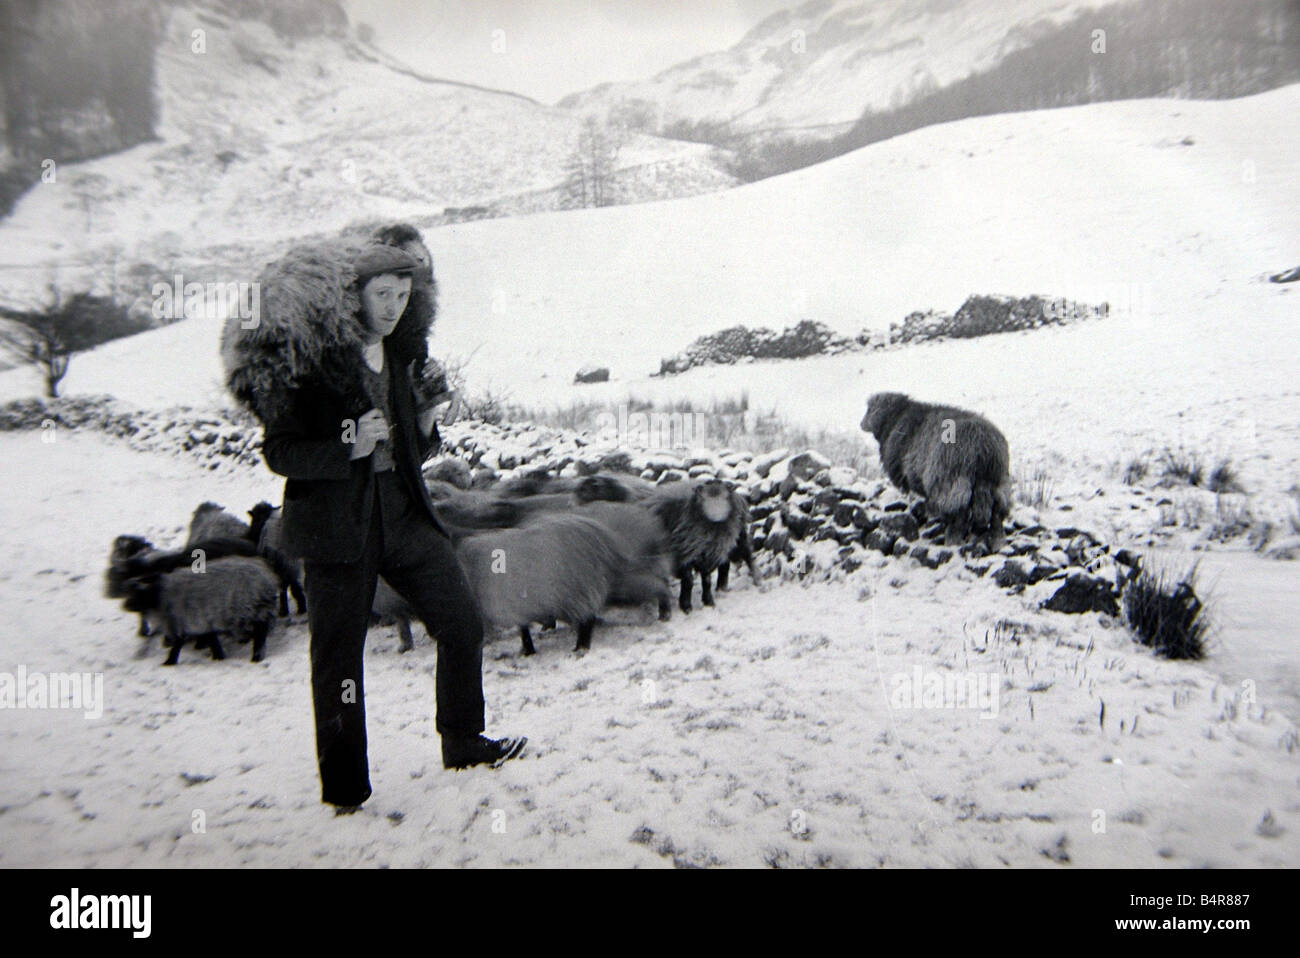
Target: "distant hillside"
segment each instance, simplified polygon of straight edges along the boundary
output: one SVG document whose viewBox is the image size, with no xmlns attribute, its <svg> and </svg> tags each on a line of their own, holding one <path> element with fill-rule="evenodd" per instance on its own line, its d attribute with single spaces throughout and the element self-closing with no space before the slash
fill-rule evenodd
<svg viewBox="0 0 1300 958">
<path fill-rule="evenodd" d="M 647 131 L 714 141 L 775 133 L 823 141 L 847 131 L 866 109 L 883 110 L 906 104 L 928 89 L 950 85 L 997 64 L 1005 55 L 1030 44 L 1076 14 L 1102 8 L 1121 0 L 812 0 L 792 9 L 782 10 L 764 19 L 731 48 L 687 60 L 645 81 L 607 84 L 561 99 L 559 105 L 596 113 L 618 108 Z"/>
<path fill-rule="evenodd" d="M 1300 3 L 1295 0 L 1159 0 L 1082 4 L 958 0 L 928 6 L 815 2 L 768 19 L 731 51 L 673 68 L 643 86 L 607 87 L 565 99 L 564 105 L 591 108 L 599 104 L 640 120 L 644 128 L 728 147 L 739 155 L 733 173 L 750 180 L 799 168 L 923 126 L 974 116 L 1143 97 L 1223 98 L 1247 95 L 1300 81 Z M 726 87 L 743 108 L 729 114 L 717 111 L 700 91 Z M 797 90 L 803 93 L 803 112 L 793 114 L 785 105 Z M 844 122 L 845 105 L 854 98 L 860 104 L 852 121 Z M 807 48 L 803 56 L 791 52 L 792 34 Z M 743 93 L 765 77 L 758 95 Z"/>
<path fill-rule="evenodd" d="M 426 225 L 501 214 L 556 209 L 565 205 L 570 160 L 582 132 L 582 117 L 519 96 L 423 76 L 364 43 L 349 26 L 340 7 L 311 0 L 179 0 L 165 5 L 149 58 L 156 116 L 138 136 L 107 140 L 86 163 L 78 152 L 55 151 L 57 183 L 39 182 L 23 195 L 0 228 L 5 299 L 21 300 L 22 289 L 43 286 L 56 262 L 66 282 L 81 267 L 104 289 L 112 262 L 123 268 L 111 281 L 169 279 L 176 267 L 215 263 L 240 268 L 253 251 L 312 232 L 335 231 L 356 220 L 403 219 Z M 607 195 L 616 203 L 699 193 L 734 185 L 711 147 L 633 134 L 618 154 Z M 87 0 L 52 0 L 49 10 L 63 11 L 53 35 L 80 35 L 66 24 Z M 47 69 L 62 68 L 60 49 L 46 50 Z M 36 109 L 41 122 L 55 114 Z"/>
</svg>

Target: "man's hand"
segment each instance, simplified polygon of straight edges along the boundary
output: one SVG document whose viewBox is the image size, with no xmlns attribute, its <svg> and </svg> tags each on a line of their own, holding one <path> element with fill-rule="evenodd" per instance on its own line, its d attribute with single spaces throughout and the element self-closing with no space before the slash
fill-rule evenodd
<svg viewBox="0 0 1300 958">
<path fill-rule="evenodd" d="M 372 454 L 377 443 L 381 441 L 387 441 L 389 437 L 389 427 L 381 411 L 373 408 L 358 419 L 354 443 L 348 458 L 355 460 Z"/>
</svg>

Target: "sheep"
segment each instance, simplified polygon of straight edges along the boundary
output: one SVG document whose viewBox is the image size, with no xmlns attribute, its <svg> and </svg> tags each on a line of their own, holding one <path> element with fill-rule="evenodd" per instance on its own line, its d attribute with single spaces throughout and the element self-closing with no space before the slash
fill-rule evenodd
<svg viewBox="0 0 1300 958">
<path fill-rule="evenodd" d="M 151 542 L 141 537 L 132 535 L 119 535 L 114 541 L 110 554 L 108 567 L 105 574 L 105 598 L 120 599 L 127 595 L 126 582 L 128 577 L 125 570 L 126 564 L 131 558 L 155 555 L 158 551 Z M 151 633 L 146 617 L 141 615 L 137 635 L 141 637 L 148 637 Z"/>
<path fill-rule="evenodd" d="M 733 501 L 738 506 L 742 519 L 739 535 L 736 542 L 727 559 L 717 569 L 716 591 L 727 591 L 731 564 L 744 562 L 749 570 L 751 579 L 756 585 L 760 579 L 754 560 L 751 530 L 752 517 L 748 505 L 740 495 L 734 493 Z"/>
<path fill-rule="evenodd" d="M 599 473 L 579 480 L 573 490 L 574 499 L 580 504 L 598 500 L 617 502 L 636 502 L 645 501 L 653 495 L 658 487 L 637 477 L 612 475 Z"/>
<path fill-rule="evenodd" d="M 891 482 L 903 492 L 924 495 L 928 513 L 947 522 L 946 541 L 952 545 L 976 531 L 992 552 L 1001 546 L 1004 522 L 1011 507 L 1008 442 L 1000 430 L 982 416 L 963 409 L 917 402 L 902 393 L 872 394 L 859 428 L 873 435 L 879 445 L 882 465 Z"/>
<path fill-rule="evenodd" d="M 213 660 L 226 657 L 218 637 L 220 632 L 232 632 L 242 641 L 252 640 L 252 662 L 262 662 L 267 634 L 275 616 L 278 581 L 262 558 L 233 556 L 212 560 L 202 572 L 178 569 L 170 572 L 152 572 L 127 580 L 124 608 L 147 617 L 152 625 L 163 630 L 171 650 L 163 665 L 176 665 L 185 640 L 206 637 Z"/>
<path fill-rule="evenodd" d="M 292 559 L 282 551 L 281 546 L 283 540 L 281 508 L 272 506 L 269 502 L 260 501 L 248 513 L 250 519 L 248 539 L 256 544 L 258 551 L 272 566 L 280 581 L 279 612 L 281 616 L 289 616 L 288 595 L 292 594 L 300 615 L 306 610 L 305 594 L 301 582 L 304 571 L 302 561 Z"/>
<path fill-rule="evenodd" d="M 667 531 L 675 573 L 681 580 L 679 606 L 685 614 L 692 610 L 693 573 L 699 571 L 701 578 L 701 601 L 706 606 L 714 606 L 711 578 L 712 571 L 726 561 L 737 545 L 744 522 L 742 499 L 719 479 L 711 479 L 693 483 L 677 482 L 660 487 L 647 503 Z"/>
<path fill-rule="evenodd" d="M 399 652 L 407 652 L 413 649 L 414 645 L 410 621 L 418 616 L 415 610 L 381 575 L 377 581 L 376 590 L 372 605 L 372 616 L 382 619 L 393 620 L 398 627 L 400 638 Z"/>
<path fill-rule="evenodd" d="M 671 596 L 670 583 L 672 572 L 665 531 L 656 516 L 646 509 L 634 504 L 604 501 L 594 501 L 578 509 L 577 514 L 590 517 L 604 525 L 618 541 L 624 560 L 612 587 L 609 602 L 614 605 L 639 605 L 652 599 L 656 601 L 660 621 L 671 619 Z"/>
<path fill-rule="evenodd" d="M 457 546 L 457 555 L 488 625 L 499 628 L 519 627 L 524 655 L 534 654 L 529 624 L 551 618 L 562 619 L 577 627 L 578 636 L 575 651 L 589 650 L 596 617 L 606 603 L 621 572 L 629 561 L 611 532 L 601 523 L 588 516 L 562 513 L 538 516 L 521 528 L 488 530 L 462 539 Z"/>
<path fill-rule="evenodd" d="M 186 541 L 187 545 L 200 540 L 226 536 L 238 538 L 248 538 L 249 526 L 215 502 L 205 501 L 194 510 Z"/>
<path fill-rule="evenodd" d="M 159 550 L 140 536 L 122 535 L 115 539 L 105 577 L 105 597 L 116 599 L 125 598 L 130 580 L 149 574 L 170 572 L 193 561 L 196 551 L 200 551 L 205 560 L 234 555 L 251 556 L 256 554 L 256 548 L 245 539 L 225 537 L 201 540 L 180 550 Z M 148 638 L 151 632 L 147 618 L 142 615 L 137 635 Z"/>
</svg>

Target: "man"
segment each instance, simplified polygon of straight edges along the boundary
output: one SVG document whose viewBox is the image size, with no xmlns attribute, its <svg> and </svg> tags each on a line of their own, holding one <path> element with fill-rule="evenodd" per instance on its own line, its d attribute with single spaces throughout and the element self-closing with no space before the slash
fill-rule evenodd
<svg viewBox="0 0 1300 958">
<path fill-rule="evenodd" d="M 302 276 L 320 276 L 329 251 L 298 250 L 267 270 L 262 287 L 272 291 L 263 329 L 254 334 L 230 378 L 231 389 L 242 398 L 253 392 L 251 404 L 265 424 L 263 451 L 269 468 L 286 477 L 283 513 L 284 551 L 303 559 L 311 639 L 311 669 L 322 799 L 342 813 L 354 811 L 372 794 L 368 774 L 362 655 L 377 578 L 381 574 L 415 609 L 437 644 L 437 725 L 446 769 L 499 764 L 520 754 L 525 738 L 490 739 L 483 736 L 482 650 L 483 624 L 468 584 L 422 480 L 419 466 L 438 445 L 435 404 L 418 404 L 411 377 L 424 352 L 405 344 L 424 343 L 406 306 L 417 261 L 398 247 L 370 244 L 339 275 L 353 277 L 341 298 L 308 293 L 355 311 L 351 316 L 326 315 L 283 299 L 300 294 Z M 271 359 L 294 370 L 291 389 L 259 389 L 258 358 L 292 341 L 291 356 Z M 417 375 L 432 376 L 437 364 L 425 359 Z"/>
</svg>

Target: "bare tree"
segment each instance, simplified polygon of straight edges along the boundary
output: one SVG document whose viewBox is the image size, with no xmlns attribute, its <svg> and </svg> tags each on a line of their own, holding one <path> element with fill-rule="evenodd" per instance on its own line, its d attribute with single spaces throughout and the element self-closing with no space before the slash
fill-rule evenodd
<svg viewBox="0 0 1300 958">
<path fill-rule="evenodd" d="M 625 141 L 625 133 L 620 125 L 589 115 L 583 121 L 576 146 L 566 162 L 567 192 L 572 205 L 583 207 L 612 205 L 614 201 L 611 187 L 619 153 Z"/>
<path fill-rule="evenodd" d="M 141 331 L 148 325 L 130 317 L 128 310 L 110 299 L 83 292 L 64 300 L 57 283 L 50 285 L 51 303 L 42 309 L 28 310 L 0 307 L 0 318 L 11 320 L 13 324 L 0 330 L 0 345 L 21 361 L 37 366 L 44 377 L 47 398 L 57 398 L 59 384 L 66 374 L 72 354 L 90 349 L 103 342 Z"/>
</svg>

